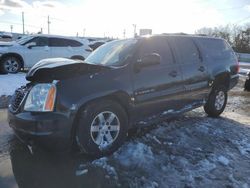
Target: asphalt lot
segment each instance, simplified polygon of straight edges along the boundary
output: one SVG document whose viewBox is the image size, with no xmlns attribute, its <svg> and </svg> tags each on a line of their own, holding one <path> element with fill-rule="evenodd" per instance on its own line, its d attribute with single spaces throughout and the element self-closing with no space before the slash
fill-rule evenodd
<svg viewBox="0 0 250 188">
<path fill-rule="evenodd" d="M 173 119 L 164 121 L 146 128 L 138 130 L 134 135 L 129 137 L 122 147 L 112 155 L 98 159 L 90 159 L 85 156 L 76 154 L 56 153 L 49 153 L 38 148 L 32 154 L 28 148 L 17 140 L 12 131 L 8 126 L 6 118 L 6 110 L 0 110 L 0 187 L 3 188 L 55 188 L 106 187 L 221 187 L 241 187 L 246 188 L 250 186 L 250 92 L 244 92 L 242 88 L 242 81 L 230 93 L 227 107 L 221 118 L 215 119 L 207 117 L 201 108 L 192 111 L 179 116 Z"/>
</svg>

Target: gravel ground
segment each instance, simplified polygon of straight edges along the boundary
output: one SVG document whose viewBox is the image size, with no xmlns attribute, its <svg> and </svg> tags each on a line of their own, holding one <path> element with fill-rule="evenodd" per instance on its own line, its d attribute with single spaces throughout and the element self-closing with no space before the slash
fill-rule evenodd
<svg viewBox="0 0 250 188">
<path fill-rule="evenodd" d="M 84 156 L 75 154 L 55 154 L 47 153 L 38 149 L 32 155 L 28 148 L 20 143 L 13 135 L 12 131 L 8 126 L 6 120 L 6 110 L 0 110 L 0 188 L 7 188 L 17 187 L 24 188 L 28 188 L 85 187 L 202 187 L 241 187 L 245 188 L 250 187 L 250 104 L 250 92 L 243 92 L 242 86 L 243 82 L 240 82 L 236 88 L 230 92 L 227 108 L 221 117 L 216 119 L 207 117 L 201 108 L 192 111 L 149 127 L 137 130 L 133 135 L 128 138 L 121 148 L 112 155 L 98 159 L 89 159 Z"/>
</svg>

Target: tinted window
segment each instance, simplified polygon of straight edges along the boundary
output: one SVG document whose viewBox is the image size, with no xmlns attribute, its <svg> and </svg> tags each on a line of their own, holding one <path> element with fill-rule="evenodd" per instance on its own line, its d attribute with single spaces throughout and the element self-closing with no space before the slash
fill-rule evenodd
<svg viewBox="0 0 250 188">
<path fill-rule="evenodd" d="M 49 41 L 50 41 L 49 44 L 50 46 L 55 47 L 67 47 L 69 46 L 74 47 L 78 47 L 83 45 L 83 44 L 75 40 L 68 39 L 58 38 L 50 38 Z"/>
<path fill-rule="evenodd" d="M 36 44 L 36 46 L 48 46 L 48 38 L 44 37 L 36 37 L 27 42 L 28 43 L 35 42 Z"/>
<path fill-rule="evenodd" d="M 173 39 L 177 48 L 177 52 L 181 57 L 182 63 L 188 64 L 191 63 L 195 63 L 200 61 L 199 58 L 199 53 L 197 47 L 192 40 L 193 39 L 182 37 L 177 37 Z"/>
<path fill-rule="evenodd" d="M 140 58 L 148 54 L 155 53 L 159 54 L 161 57 L 161 64 L 169 64 L 173 63 L 173 58 L 171 50 L 167 42 L 166 38 L 160 37 L 155 37 L 153 38 L 145 38 L 141 45 L 140 49 L 139 50 L 139 54 Z"/>
<path fill-rule="evenodd" d="M 56 47 L 65 47 L 65 44 L 64 39 L 58 38 L 50 38 L 49 41 L 49 46 Z"/>
<path fill-rule="evenodd" d="M 75 40 L 68 39 L 64 39 L 65 45 L 68 46 L 75 47 L 79 47 L 83 45 L 83 44 Z"/>
</svg>

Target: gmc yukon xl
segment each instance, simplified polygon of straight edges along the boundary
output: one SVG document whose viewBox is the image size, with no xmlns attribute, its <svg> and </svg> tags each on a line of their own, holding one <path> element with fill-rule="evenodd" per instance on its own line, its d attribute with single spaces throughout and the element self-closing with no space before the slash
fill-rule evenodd
<svg viewBox="0 0 250 188">
<path fill-rule="evenodd" d="M 149 37 L 112 41 L 102 46 L 95 51 L 84 61 L 64 59 L 44 59 L 31 68 L 26 77 L 29 83 L 15 91 L 9 106 L 9 123 L 18 137 L 30 143 L 37 143 L 49 148 L 57 148 L 62 149 L 76 146 L 82 151 L 91 155 L 104 155 L 115 151 L 125 140 L 128 130 L 142 120 L 148 117 L 159 119 L 164 118 L 203 106 L 206 113 L 212 117 L 217 117 L 222 113 L 226 105 L 228 91 L 238 83 L 238 72 L 239 66 L 235 55 L 232 49 L 224 39 L 187 35 L 156 35 Z"/>
</svg>

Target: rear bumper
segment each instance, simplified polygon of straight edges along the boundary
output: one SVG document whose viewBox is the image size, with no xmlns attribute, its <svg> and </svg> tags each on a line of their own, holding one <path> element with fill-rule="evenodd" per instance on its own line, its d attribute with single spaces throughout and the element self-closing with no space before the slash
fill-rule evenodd
<svg viewBox="0 0 250 188">
<path fill-rule="evenodd" d="M 8 114 L 9 125 L 14 131 L 18 138 L 28 144 L 36 144 L 41 145 L 50 150 L 68 150 L 70 147 L 72 142 L 71 135 L 71 131 L 72 121 L 68 117 L 64 115 L 51 112 L 47 113 L 37 113 L 25 112 L 14 114 L 9 111 Z"/>
<path fill-rule="evenodd" d="M 239 78 L 239 75 L 238 74 L 231 76 L 230 80 L 229 89 L 229 90 L 236 86 L 238 82 Z"/>
</svg>

